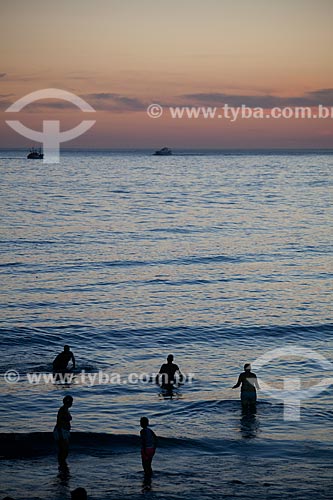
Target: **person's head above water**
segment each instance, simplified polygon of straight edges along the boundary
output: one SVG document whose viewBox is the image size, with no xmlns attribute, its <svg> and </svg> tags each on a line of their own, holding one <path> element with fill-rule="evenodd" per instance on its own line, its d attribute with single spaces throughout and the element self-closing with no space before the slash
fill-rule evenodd
<svg viewBox="0 0 333 500">
<path fill-rule="evenodd" d="M 69 352 L 70 350 L 70 346 L 68 345 L 64 345 L 64 349 L 63 347 L 64 352 Z"/>
<path fill-rule="evenodd" d="M 146 417 L 141 417 L 140 422 L 141 427 L 143 428 L 147 428 L 149 424 L 149 419 Z"/>
<path fill-rule="evenodd" d="M 246 363 L 244 366 L 244 370 L 247 371 L 251 371 L 251 365 L 250 363 Z"/>
<path fill-rule="evenodd" d="M 167 357 L 167 361 L 168 363 L 172 363 L 174 359 L 174 356 L 171 354 L 170 353 Z"/>
<path fill-rule="evenodd" d="M 80 487 L 72 491 L 71 492 L 71 499 L 74 500 L 87 500 L 87 493 L 85 489 Z"/>
<path fill-rule="evenodd" d="M 71 407 L 73 403 L 73 397 L 69 395 L 68 395 L 63 398 L 63 402 L 64 406 L 69 407 Z"/>
</svg>

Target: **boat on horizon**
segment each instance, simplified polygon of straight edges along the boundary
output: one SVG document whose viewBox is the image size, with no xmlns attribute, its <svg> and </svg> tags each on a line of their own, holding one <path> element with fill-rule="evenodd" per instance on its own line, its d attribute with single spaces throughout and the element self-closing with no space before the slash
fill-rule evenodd
<svg viewBox="0 0 333 500">
<path fill-rule="evenodd" d="M 31 148 L 29 154 L 27 155 L 27 159 L 42 159 L 44 158 L 44 154 L 42 152 L 41 148 L 37 149 L 38 148 Z"/>
<path fill-rule="evenodd" d="M 163 147 L 162 149 L 155 151 L 154 155 L 163 156 L 168 156 L 172 154 L 172 150 L 171 149 L 167 147 Z"/>
</svg>

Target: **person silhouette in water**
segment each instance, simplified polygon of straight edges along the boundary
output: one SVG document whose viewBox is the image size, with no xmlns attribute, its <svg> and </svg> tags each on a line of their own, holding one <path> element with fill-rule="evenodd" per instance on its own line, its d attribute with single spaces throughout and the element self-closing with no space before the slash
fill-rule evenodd
<svg viewBox="0 0 333 500">
<path fill-rule="evenodd" d="M 255 411 L 256 406 L 257 394 L 256 389 L 260 389 L 257 379 L 257 376 L 251 370 L 251 364 L 247 362 L 244 366 L 244 372 L 240 373 L 237 383 L 231 388 L 233 389 L 237 388 L 241 385 L 241 401 L 243 412 Z"/>
<path fill-rule="evenodd" d="M 140 432 L 141 442 L 141 452 L 142 464 L 146 481 L 151 478 L 152 474 L 152 460 L 156 450 L 157 438 L 154 432 L 149 427 L 149 421 L 147 417 L 142 417 L 140 420 L 140 424 L 142 428 Z"/>
<path fill-rule="evenodd" d="M 72 491 L 71 492 L 71 500 L 87 500 L 87 493 L 85 489 L 86 488 L 79 487 Z"/>
<path fill-rule="evenodd" d="M 60 468 L 66 468 L 67 466 L 66 460 L 68 456 L 69 448 L 69 444 L 71 424 L 72 417 L 69 410 L 73 403 L 73 396 L 68 395 L 63 398 L 63 406 L 59 410 L 57 416 L 57 421 L 53 432 L 55 440 L 57 444 L 58 450 L 58 462 Z"/>
<path fill-rule="evenodd" d="M 162 388 L 172 391 L 172 389 L 176 381 L 176 377 L 175 377 L 178 372 L 179 376 L 179 380 L 183 380 L 183 376 L 177 364 L 173 363 L 174 357 L 172 354 L 169 354 L 167 358 L 167 362 L 162 365 L 156 378 L 156 381 L 160 383 L 161 381 Z"/>
<path fill-rule="evenodd" d="M 65 345 L 63 351 L 59 354 L 56 357 L 53 362 L 53 372 L 56 373 L 65 373 L 69 362 L 72 361 L 72 369 L 75 369 L 75 361 L 74 354 L 70 351 L 70 347 L 67 345 Z"/>
</svg>

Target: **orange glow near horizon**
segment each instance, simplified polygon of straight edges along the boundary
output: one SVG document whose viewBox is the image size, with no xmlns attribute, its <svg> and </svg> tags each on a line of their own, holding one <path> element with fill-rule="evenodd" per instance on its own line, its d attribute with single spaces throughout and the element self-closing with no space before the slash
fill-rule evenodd
<svg viewBox="0 0 333 500">
<path fill-rule="evenodd" d="M 123 106 L 99 107 L 96 126 L 82 138 L 69 143 L 68 147 L 84 144 L 91 147 L 149 147 L 167 143 L 171 146 L 186 147 L 271 147 L 332 147 L 332 120 L 313 121 L 287 120 L 271 123 L 245 120 L 232 124 L 206 120 L 176 122 L 165 117 L 158 120 L 150 120 L 141 104 L 158 103 L 176 105 L 194 105 L 181 96 L 196 94 L 215 94 L 253 96 L 302 97 L 307 93 L 333 88 L 333 68 L 331 62 L 333 3 L 329 0 L 299 0 L 270 3 L 263 0 L 208 0 L 204 3 L 198 0 L 170 0 L 167 4 L 150 0 L 97 0 L 93 3 L 86 0 L 61 0 L 57 3 L 43 0 L 3 0 L 1 8 L 0 31 L 1 35 L 0 100 L 1 112 L 0 147 L 26 146 L 27 141 L 9 129 L 3 121 L 9 118 L 4 112 L 8 104 L 32 91 L 52 87 L 68 90 L 82 96 L 101 94 L 115 95 Z M 64 130 L 73 121 L 82 119 L 77 111 L 59 110 Z M 39 129 L 43 116 L 40 112 L 19 115 L 34 124 L 39 114 Z M 201 106 L 212 104 L 201 102 Z"/>
</svg>

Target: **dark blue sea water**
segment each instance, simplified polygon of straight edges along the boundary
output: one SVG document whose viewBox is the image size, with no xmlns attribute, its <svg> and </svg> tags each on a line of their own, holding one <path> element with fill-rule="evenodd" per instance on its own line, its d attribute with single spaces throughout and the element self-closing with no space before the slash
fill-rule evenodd
<svg viewBox="0 0 333 500">
<path fill-rule="evenodd" d="M 84 485 L 91 499 L 204 499 L 255 498 L 332 499 L 333 418 L 332 399 L 332 219 L 331 215 L 333 153 L 233 152 L 185 152 L 169 157 L 154 157 L 146 152 L 63 152 L 59 166 L 26 160 L 22 151 L 1 152 L 1 239 L 0 418 L 0 496 L 10 495 L 18 499 L 70 499 L 70 489 Z M 256 415 L 242 417 L 238 390 L 231 390 L 245 362 L 253 362 L 259 381 L 281 391 L 289 378 L 305 392 L 298 412 L 294 397 L 290 404 L 298 419 L 287 420 L 284 402 L 265 390 L 259 391 Z M 51 433 L 63 397 L 67 394 L 74 396 L 70 476 L 59 476 Z M 148 416 L 159 439 L 151 491 L 143 492 L 138 434 L 141 415 Z M 67 342 L 77 358 L 77 371 L 70 384 L 29 382 L 31 374 L 50 373 L 52 360 Z M 176 389 L 172 399 L 150 380 L 171 352 L 183 372 L 194 379 Z M 8 384 L 3 374 L 16 369 L 20 380 Z M 309 395 L 309 388 L 328 379 L 318 394 Z M 264 366 L 257 359 L 266 354 L 271 358 Z M 138 384 L 129 380 L 130 373 L 138 376 Z"/>
</svg>

